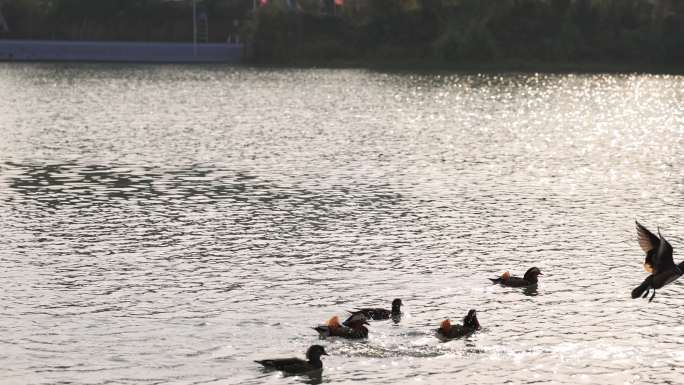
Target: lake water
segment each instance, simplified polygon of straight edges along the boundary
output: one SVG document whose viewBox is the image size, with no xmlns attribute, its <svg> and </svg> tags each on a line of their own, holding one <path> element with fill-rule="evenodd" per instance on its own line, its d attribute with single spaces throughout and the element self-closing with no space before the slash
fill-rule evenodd
<svg viewBox="0 0 684 385">
<path fill-rule="evenodd" d="M 191 66 L 35 64 L 0 64 L 0 373 L 2 384 L 332 384 L 543 383 L 590 384 L 681 383 L 684 364 L 684 280 L 660 289 L 653 302 L 630 299 L 630 290 L 646 277 L 634 228 L 635 217 L 654 231 L 658 225 L 673 245 L 677 262 L 684 239 L 684 77 L 644 75 L 387 73 L 358 70 L 281 70 Z M 312 327 L 357 306 L 388 306 L 395 296 L 404 300 L 402 322 L 372 322 L 368 341 L 319 340 Z M 260 369 L 253 359 L 299 356 L 313 343 L 322 343 L 328 351 L 321 377 L 287 377 Z M 469 338 L 442 343 L 432 335 L 442 318 L 460 319 L 473 307 L 484 329 Z M 492 286 L 488 279 L 509 270 L 518 276 L 533 265 L 544 272 L 536 291 Z"/>
</svg>

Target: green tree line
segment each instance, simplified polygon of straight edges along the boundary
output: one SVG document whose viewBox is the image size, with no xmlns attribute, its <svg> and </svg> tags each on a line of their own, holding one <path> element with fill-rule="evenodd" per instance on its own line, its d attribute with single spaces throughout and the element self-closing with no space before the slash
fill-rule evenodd
<svg viewBox="0 0 684 385">
<path fill-rule="evenodd" d="M 293 10 L 286 0 L 272 0 L 268 6 L 259 9 L 249 28 L 252 44 L 251 58 L 256 62 L 292 64 L 324 62 L 332 59 L 342 62 L 431 63 L 443 66 L 497 66 L 529 63 L 544 64 L 604 64 L 608 67 L 684 67 L 684 1 L 670 0 L 488 0 L 347 0 L 344 7 L 321 7 L 321 1 L 300 1 L 298 8 Z"/>
<path fill-rule="evenodd" d="M 639 67 L 684 68 L 684 1 L 676 0 L 344 0 L 343 6 L 335 6 L 334 0 L 269 0 L 263 7 L 260 0 L 197 0 L 200 10 L 209 16 L 209 41 L 225 41 L 228 36 L 239 34 L 248 47 L 248 60 L 255 63 L 283 65 L 312 65 L 384 63 L 403 65 L 422 64 L 445 66 L 512 66 L 528 63 L 556 65 L 561 64 L 604 64 L 609 67 Z M 192 0 L 0 0 L 0 8 L 11 29 L 0 37 L 44 39 L 152 41 L 190 41 L 192 37 Z"/>
</svg>

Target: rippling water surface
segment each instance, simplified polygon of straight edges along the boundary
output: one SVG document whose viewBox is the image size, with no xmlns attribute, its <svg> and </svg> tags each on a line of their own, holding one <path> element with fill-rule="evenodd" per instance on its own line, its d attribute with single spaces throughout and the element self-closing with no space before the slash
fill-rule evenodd
<svg viewBox="0 0 684 385">
<path fill-rule="evenodd" d="M 684 77 L 629 75 L 440 74 L 388 73 L 353 70 L 262 70 L 216 67 L 0 64 L 0 376 L 3 384 L 135 384 L 460 383 L 681 383 L 684 363 L 684 288 L 681 280 L 659 291 L 653 303 L 628 298 L 630 290 L 645 278 L 634 230 L 635 217 L 669 236 L 679 262 L 684 244 L 684 142 Z M 396 297 L 403 298 L 405 315 L 400 323 L 374 322 L 367 341 L 320 341 L 311 327 L 356 306 L 386 306 Z M 322 376 L 290 377 L 264 371 L 252 360 L 285 356 L 301 356 L 310 344 L 322 343 L 328 351 Z M 483 330 L 464 340 L 441 343 L 432 334 L 441 319 L 459 320 L 470 308 L 478 309 Z M 519 275 L 534 264 L 545 273 L 536 291 L 492 286 L 487 279 L 507 270 Z"/>
</svg>

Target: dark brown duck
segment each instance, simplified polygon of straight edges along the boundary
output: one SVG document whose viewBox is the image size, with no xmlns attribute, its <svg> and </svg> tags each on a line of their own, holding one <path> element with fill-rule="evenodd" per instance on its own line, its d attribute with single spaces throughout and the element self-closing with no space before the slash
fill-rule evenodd
<svg viewBox="0 0 684 385">
<path fill-rule="evenodd" d="M 386 309 L 382 308 L 362 308 L 349 311 L 352 315 L 344 321 L 343 324 L 349 326 L 349 322 L 358 314 L 362 314 L 369 320 L 386 320 L 391 318 L 398 322 L 401 317 L 401 309 L 402 303 L 401 299 L 397 298 L 392 301 L 391 310 Z"/>
<path fill-rule="evenodd" d="M 470 335 L 481 328 L 476 314 L 476 310 L 471 309 L 463 319 L 463 325 L 452 325 L 449 319 L 442 321 L 439 328 L 436 331 L 436 336 L 442 340 L 449 340 L 464 337 Z"/>
<path fill-rule="evenodd" d="M 537 267 L 533 267 L 528 269 L 522 278 L 510 275 L 508 271 L 503 273 L 501 277 L 494 278 L 490 278 L 491 282 L 500 284 L 504 286 L 513 287 L 526 287 L 538 284 L 538 276 L 543 275 Z"/>
<path fill-rule="evenodd" d="M 322 365 L 321 356 L 327 354 L 322 346 L 318 345 L 312 345 L 307 350 L 306 355 L 307 361 L 299 358 L 282 358 L 276 359 L 256 360 L 256 362 L 269 369 L 278 370 L 292 374 L 304 373 L 322 370 Z"/>
<path fill-rule="evenodd" d="M 646 254 L 644 262 L 644 269 L 651 274 L 638 286 L 631 293 L 632 298 L 637 298 L 643 294 L 642 298 L 646 298 L 650 290 L 654 290 L 649 300 L 650 303 L 656 294 L 656 290 L 661 288 L 682 276 L 684 272 L 684 261 L 677 265 L 673 261 L 673 249 L 669 242 L 663 237 L 658 229 L 658 237 L 652 233 L 646 228 L 636 221 L 636 225 L 639 245 Z"/>
<path fill-rule="evenodd" d="M 326 324 L 316 326 L 314 328 L 319 334 L 321 338 L 334 337 L 338 337 L 350 339 L 362 339 L 368 337 L 368 329 L 363 325 L 368 325 L 367 319 L 363 314 L 359 313 L 359 314 L 354 315 L 347 320 L 348 324 L 346 325 L 341 325 L 337 316 L 332 317 Z"/>
</svg>

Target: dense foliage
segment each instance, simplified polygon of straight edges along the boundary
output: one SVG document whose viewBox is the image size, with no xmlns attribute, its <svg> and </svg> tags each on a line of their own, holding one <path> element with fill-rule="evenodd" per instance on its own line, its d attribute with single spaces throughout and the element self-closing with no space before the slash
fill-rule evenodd
<svg viewBox="0 0 684 385">
<path fill-rule="evenodd" d="M 597 65 L 607 68 L 675 68 L 684 65 L 684 1 L 612 0 L 387 0 L 346 1 L 346 6 L 337 9 L 334 15 L 328 10 L 322 12 L 318 1 L 300 1 L 300 11 L 294 11 L 283 1 L 273 1 L 258 12 L 252 23 L 253 60 L 271 63 L 309 64 L 335 59 L 339 62 L 371 62 L 449 66 L 566 66 Z"/>
<path fill-rule="evenodd" d="M 257 63 L 278 64 L 342 64 L 387 63 L 403 65 L 473 66 L 578 65 L 604 65 L 608 68 L 684 68 L 684 1 L 672 0 L 344 0 L 344 7 L 334 6 L 334 0 L 269 0 L 267 5 L 252 9 L 262 0 L 197 0 L 209 18 L 209 41 L 225 41 L 228 35 L 241 34 L 244 41 L 249 41 L 249 60 Z M 192 0 L 0 0 L 1 9 L 12 30 L 5 37 L 90 40 L 128 40 L 189 41 L 192 35 Z"/>
</svg>

